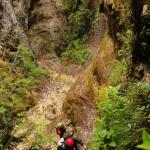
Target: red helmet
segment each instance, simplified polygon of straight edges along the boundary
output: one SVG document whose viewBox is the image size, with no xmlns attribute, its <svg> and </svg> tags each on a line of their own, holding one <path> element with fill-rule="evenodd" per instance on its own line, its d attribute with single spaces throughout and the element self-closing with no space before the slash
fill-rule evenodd
<svg viewBox="0 0 150 150">
<path fill-rule="evenodd" d="M 56 128 L 56 132 L 59 136 L 62 132 L 60 128 Z"/>
<path fill-rule="evenodd" d="M 74 140 L 72 138 L 68 138 L 68 140 L 67 138 L 65 142 L 67 146 L 67 147 L 72 148 L 75 144 Z"/>
<path fill-rule="evenodd" d="M 66 129 L 64 125 L 65 124 L 59 123 L 56 125 L 56 132 L 59 136 L 60 135 L 64 132 L 66 131 Z"/>
</svg>

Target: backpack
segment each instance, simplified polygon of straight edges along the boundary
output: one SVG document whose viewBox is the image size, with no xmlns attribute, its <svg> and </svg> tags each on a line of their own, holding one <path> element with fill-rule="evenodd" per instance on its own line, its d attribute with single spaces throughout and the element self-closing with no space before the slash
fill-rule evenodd
<svg viewBox="0 0 150 150">
<path fill-rule="evenodd" d="M 73 138 L 71 137 L 69 137 L 65 139 L 65 144 L 67 148 L 73 148 L 75 146 L 75 142 Z"/>
<path fill-rule="evenodd" d="M 64 137 L 66 138 L 61 138 L 58 143 L 57 145 L 61 150 L 72 149 L 75 147 L 75 142 L 73 138 L 74 137 Z"/>
</svg>

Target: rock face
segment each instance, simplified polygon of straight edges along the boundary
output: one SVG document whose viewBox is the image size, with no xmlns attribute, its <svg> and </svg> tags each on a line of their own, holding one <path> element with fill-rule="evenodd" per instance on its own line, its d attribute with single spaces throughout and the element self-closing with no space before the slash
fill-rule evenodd
<svg viewBox="0 0 150 150">
<path fill-rule="evenodd" d="M 65 99 L 63 107 L 63 111 L 67 116 L 70 119 L 74 121 L 77 125 L 77 127 L 82 129 L 80 133 L 82 137 L 86 139 L 86 137 L 92 137 L 92 130 L 96 115 L 96 108 L 95 106 L 99 96 L 98 94 L 98 90 L 101 84 L 107 84 L 108 78 L 115 61 L 114 45 L 113 41 L 109 36 L 105 36 L 100 45 L 99 52 L 97 56 L 88 67 L 79 77 L 68 93 Z"/>
<path fill-rule="evenodd" d="M 65 26 L 66 22 L 61 9 L 61 5 L 60 1 L 56 0 L 37 0 L 39 1 L 32 0 L 31 2 L 31 6 L 29 14 L 29 28 L 30 40 L 33 48 L 35 49 L 39 49 L 45 44 L 46 44 L 50 47 L 55 48 L 59 48 L 59 47 L 62 42 L 62 35 L 65 29 Z"/>
<path fill-rule="evenodd" d="M 64 32 L 66 23 L 61 8 L 61 1 L 59 0 L 21 0 L 23 1 L 15 0 L 1 0 L 0 3 L 0 20 L 1 22 L 0 27 L 0 31 L 1 35 L 0 40 L 5 40 L 10 34 L 11 33 L 13 38 L 16 34 L 16 38 L 20 39 L 21 43 L 22 41 L 26 47 L 30 49 L 41 49 L 41 48 L 44 43 L 48 43 L 49 47 L 55 47 L 53 48 L 59 47 L 62 41 L 61 39 L 62 37 L 62 33 Z M 30 45 L 31 42 L 31 47 Z"/>
<path fill-rule="evenodd" d="M 136 36 L 135 47 L 134 47 L 132 55 L 133 55 L 133 64 L 134 62 L 133 71 L 133 76 L 138 79 L 143 79 L 141 80 L 148 82 L 146 83 L 150 83 L 150 69 L 149 71 L 150 63 L 150 47 L 149 40 L 150 36 L 149 32 L 150 14 L 150 0 L 141 0 L 143 1 L 136 0 L 138 1 L 133 1 L 133 5 L 134 15 L 133 13 L 135 20 L 135 34 Z"/>
<path fill-rule="evenodd" d="M 89 0 L 89 7 L 94 7 L 95 5 L 99 5 L 101 10 L 104 14 L 100 21 L 105 21 L 105 24 L 96 27 L 96 32 L 98 28 L 98 40 L 96 44 L 100 43 L 97 54 L 94 50 L 96 56 L 89 65 L 82 73 L 68 92 L 63 103 L 63 95 L 61 92 L 64 83 L 56 85 L 54 89 L 50 89 L 56 84 L 55 78 L 48 88 L 49 92 L 52 90 L 53 96 L 48 93 L 50 95 L 49 99 L 53 100 L 59 103 L 57 100 L 57 96 L 60 97 L 61 106 L 56 105 L 58 110 L 54 110 L 54 113 L 59 111 L 63 105 L 63 112 L 67 118 L 73 120 L 76 124 L 78 129 L 82 129 L 80 133 L 84 139 L 92 137 L 92 130 L 94 126 L 94 122 L 96 118 L 96 102 L 99 98 L 98 90 L 103 84 L 106 85 L 108 84 L 108 78 L 113 67 L 116 61 L 115 48 L 114 38 L 113 40 L 108 34 L 104 35 L 108 31 L 116 35 L 116 30 L 113 28 L 116 24 L 112 21 L 116 20 L 112 16 L 112 12 L 115 15 L 119 13 L 121 5 L 125 2 L 122 0 Z M 48 46 L 48 50 L 59 49 L 63 41 L 62 40 L 62 35 L 65 30 L 67 30 L 67 24 L 66 19 L 61 8 L 62 7 L 61 0 L 0 0 L 0 41 L 4 40 L 10 36 L 10 35 L 19 38 L 21 42 L 23 42 L 28 49 L 43 50 L 44 45 Z M 138 75 L 141 75 L 140 79 L 142 79 L 147 82 L 150 82 L 150 74 L 149 67 L 150 61 L 149 30 L 150 15 L 149 14 L 150 5 L 150 0 L 132 0 L 134 8 L 135 26 L 136 44 L 131 56 L 129 56 L 133 58 L 133 71 L 134 77 L 139 80 Z M 43 117 L 51 120 L 56 117 L 49 113 L 53 109 L 52 107 L 56 104 L 47 103 L 48 99 L 45 95 L 45 98 L 41 98 L 47 102 L 42 101 L 42 104 L 38 107 L 42 109 L 40 113 Z M 106 11 L 109 11 L 109 16 L 105 19 Z M 65 92 L 70 88 L 66 84 Z M 52 67 L 55 68 L 56 63 L 54 62 Z M 64 80 L 63 75 L 59 79 Z M 71 81 L 75 82 L 74 81 L 71 76 Z M 137 77 L 136 77 L 135 73 L 138 73 Z M 43 114 L 43 106 L 45 111 Z M 37 112 L 33 113 L 36 115 Z"/>
<path fill-rule="evenodd" d="M 107 85 L 108 83 L 108 78 L 111 71 L 114 65 L 116 59 L 115 56 L 115 45 L 113 40 L 110 36 L 106 34 L 109 28 L 108 19 L 107 17 L 104 13 L 101 18 L 102 18 L 103 23 L 99 24 L 94 31 L 96 33 L 98 33 L 99 39 L 98 43 L 99 41 L 100 45 L 98 47 L 98 51 L 95 58 L 93 60 L 85 70 L 78 78 L 77 80 L 68 93 L 65 99 L 63 106 L 63 111 L 67 118 L 72 120 L 76 123 L 77 127 L 80 131 L 80 133 L 79 133 L 82 138 L 86 140 L 92 138 L 92 133 L 96 116 L 96 102 L 99 98 L 98 90 L 103 84 Z M 99 27 L 104 30 L 100 31 Z"/>
<path fill-rule="evenodd" d="M 28 28 L 28 22 L 29 16 L 28 18 L 29 14 L 29 10 L 31 5 L 31 0 L 23 0 L 21 1 L 17 0 L 13 0 L 12 3 L 13 6 L 17 17 L 19 22 L 21 22 L 22 25 L 27 32 Z"/>
<path fill-rule="evenodd" d="M 10 36 L 15 37 L 16 34 L 16 38 L 19 38 L 22 43 L 29 49 L 31 49 L 28 39 L 27 35 L 23 26 L 23 22 L 20 21 L 20 17 L 22 16 L 22 12 L 20 15 L 20 10 L 18 13 L 16 8 L 15 10 L 15 7 L 13 7 L 13 2 L 9 0 L 2 0 L 0 4 L 1 12 L 2 12 L 1 15 L 1 24 L 0 31 L 1 35 L 0 40 L 4 40 Z M 26 0 L 25 7 L 27 3 L 30 3 L 27 1 Z M 19 3 L 18 1 L 18 5 L 23 3 Z M 23 9 L 21 10 L 24 10 L 21 6 L 19 6 Z M 17 6 L 16 7 L 17 9 Z"/>
<path fill-rule="evenodd" d="M 100 1 L 100 7 L 105 10 L 100 9 L 103 13 L 107 13 L 108 17 L 108 23 L 106 31 L 109 31 L 113 39 L 108 36 L 101 36 L 103 37 L 100 43 L 99 51 L 96 55 L 96 57 L 91 63 L 79 77 L 68 93 L 65 99 L 63 106 L 63 111 L 66 116 L 74 121 L 77 125 L 77 127 L 81 129 L 80 135 L 84 138 L 88 137 L 90 138 L 92 134 L 91 131 L 92 130 L 96 115 L 96 102 L 99 98 L 98 91 L 102 85 L 108 85 L 108 78 L 117 60 L 116 55 L 117 48 L 116 45 L 116 41 L 114 41 L 116 34 L 116 30 L 112 27 L 115 27 L 115 23 L 113 24 L 112 14 L 116 15 L 120 13 L 121 10 L 118 10 L 124 2 L 120 0 L 109 1 Z M 150 81 L 149 64 L 149 57 L 150 57 L 149 53 L 148 38 L 149 38 L 148 31 L 148 27 L 147 25 L 149 21 L 149 5 L 148 1 L 136 1 L 136 6 L 133 0 L 133 8 L 132 8 L 135 15 L 136 20 L 135 25 L 137 30 L 135 31 L 137 36 L 135 42 L 135 48 L 130 55 L 131 60 L 133 68 L 132 68 L 134 78 L 136 78 L 136 73 L 141 76 L 140 80 L 148 82 Z M 142 42 L 145 42 L 145 50 L 141 45 Z M 139 4 L 141 8 L 139 14 L 139 8 Z M 138 26 L 140 22 L 140 27 Z M 118 13 L 114 14 L 116 13 L 114 11 Z M 110 12 L 105 12 L 108 11 Z"/>
</svg>

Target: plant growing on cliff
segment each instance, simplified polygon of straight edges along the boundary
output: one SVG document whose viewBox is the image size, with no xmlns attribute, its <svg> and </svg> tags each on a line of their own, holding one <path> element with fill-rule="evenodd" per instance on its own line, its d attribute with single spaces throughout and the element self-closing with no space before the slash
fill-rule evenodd
<svg viewBox="0 0 150 150">
<path fill-rule="evenodd" d="M 77 64 L 83 65 L 86 61 L 90 55 L 90 51 L 89 53 L 87 46 L 86 45 L 81 43 L 80 40 L 74 40 L 76 41 L 72 41 L 68 46 L 66 50 L 66 51 L 61 54 L 61 60 L 66 64 L 72 63 Z"/>
<path fill-rule="evenodd" d="M 53 52 L 54 51 L 54 47 L 52 47 L 50 43 L 46 42 L 44 44 L 43 42 L 42 49 L 48 52 Z"/>
<path fill-rule="evenodd" d="M 136 149 L 136 145 L 140 142 L 141 127 L 142 127 L 144 123 L 146 126 L 149 121 L 149 115 L 150 111 L 149 98 L 150 86 L 146 84 L 144 85 L 140 83 L 139 83 L 129 86 L 128 88 L 127 93 L 125 89 L 120 88 L 120 86 L 112 87 L 108 87 L 108 88 L 103 95 L 103 102 L 97 104 L 97 109 L 98 111 L 101 115 L 97 118 L 95 131 L 94 132 L 93 142 L 91 145 L 91 149 L 93 150 L 102 149 L 107 150 L 109 149 L 114 150 L 112 149 L 117 150 Z M 100 96 L 101 94 L 101 89 L 100 91 Z"/>
<path fill-rule="evenodd" d="M 149 133 L 145 131 L 147 130 L 143 129 L 143 132 L 142 137 L 143 143 L 137 146 L 138 148 L 146 150 L 150 150 L 150 134 L 147 134 Z"/>
<path fill-rule="evenodd" d="M 128 0 L 126 1 L 121 5 L 120 9 L 120 13 L 118 17 L 117 18 L 118 25 L 120 29 L 119 28 L 120 32 L 120 34 L 118 31 L 117 37 L 118 35 L 118 40 L 120 43 L 120 49 L 118 51 L 118 56 L 121 58 L 125 58 L 130 55 L 133 48 L 134 37 L 133 28 L 133 24 L 131 20 L 133 19 L 132 16 L 133 18 L 131 6 L 132 5 L 131 2 L 133 1 Z"/>
<path fill-rule="evenodd" d="M 3 60 L 0 56 L 0 122 L 1 120 L 0 129 L 0 144 L 5 145 L 7 145 L 7 142 L 10 142 L 9 137 L 10 139 L 10 134 L 12 129 L 17 123 L 18 119 L 23 117 L 25 114 L 26 109 L 27 109 L 32 105 L 34 104 L 36 94 L 36 90 L 39 85 L 40 81 L 39 79 L 43 76 L 45 77 L 49 74 L 47 72 L 39 68 L 35 65 L 32 52 L 31 52 L 24 47 L 21 43 L 18 47 L 10 47 L 6 49 L 3 46 L 3 51 L 5 60 Z M 6 47 L 8 46 L 6 43 Z"/>
<path fill-rule="evenodd" d="M 127 70 L 127 64 L 125 59 L 121 61 L 117 61 L 114 65 L 110 73 L 108 80 L 110 85 L 117 85 L 118 83 L 123 81 L 124 79 L 125 74 Z"/>
<path fill-rule="evenodd" d="M 37 124 L 35 130 L 34 128 L 35 135 L 35 139 L 34 141 L 30 141 L 28 142 L 29 144 L 30 150 L 40 149 L 44 149 L 44 145 L 46 145 L 46 147 L 49 146 L 51 146 L 51 144 L 53 140 L 53 136 L 54 135 L 50 134 L 45 135 L 44 131 L 46 130 L 48 123 L 48 121 L 43 119 L 40 124 Z"/>
<path fill-rule="evenodd" d="M 83 48 L 83 46 L 86 42 L 87 40 L 87 36 L 94 22 L 97 18 L 98 10 L 97 8 L 93 8 L 93 9 L 88 8 L 88 0 L 80 0 L 82 1 L 74 0 L 63 0 L 63 5 L 65 14 L 66 14 L 69 26 L 70 27 L 68 31 L 64 33 L 63 37 L 64 43 L 65 51 L 62 55 L 62 56 L 67 56 L 71 55 L 71 58 L 72 56 L 74 60 L 73 61 L 74 63 L 83 64 L 87 58 L 89 54 L 88 51 L 80 49 L 81 51 L 81 52 L 77 50 L 75 52 L 74 50 L 74 44 L 72 43 L 75 43 L 79 41 L 81 41 L 80 43 L 80 47 Z M 64 61 L 64 57 L 62 58 Z M 73 47 L 71 47 L 72 45 Z M 71 51 L 72 50 L 74 51 Z"/>
<path fill-rule="evenodd" d="M 128 30 L 118 36 L 118 38 L 121 43 L 121 47 L 119 51 L 118 52 L 118 56 L 120 57 L 124 57 L 125 58 L 131 53 L 134 41 L 134 38 L 132 30 Z"/>
</svg>

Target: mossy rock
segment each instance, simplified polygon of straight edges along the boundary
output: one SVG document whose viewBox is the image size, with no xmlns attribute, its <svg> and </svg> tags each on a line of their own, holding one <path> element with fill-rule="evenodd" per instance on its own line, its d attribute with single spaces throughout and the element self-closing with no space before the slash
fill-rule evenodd
<svg viewBox="0 0 150 150">
<path fill-rule="evenodd" d="M 9 63 L 8 63 L 5 61 L 1 59 L 0 60 L 0 68 L 1 68 L 6 71 L 9 70 L 10 66 Z"/>
<path fill-rule="evenodd" d="M 82 128 L 91 130 L 93 127 L 94 122 L 96 115 L 96 103 L 99 98 L 100 100 L 99 96 L 98 91 L 101 85 L 105 83 L 106 85 L 108 84 L 108 80 L 111 70 L 113 67 L 115 60 L 116 60 L 114 52 L 114 43 L 112 39 L 108 36 L 106 36 L 102 41 L 100 45 L 99 52 L 97 56 L 85 70 L 86 71 L 82 72 L 75 83 L 67 94 L 63 106 L 63 111 L 64 113 L 67 117 L 75 122 L 77 126 L 79 126 Z"/>
</svg>

